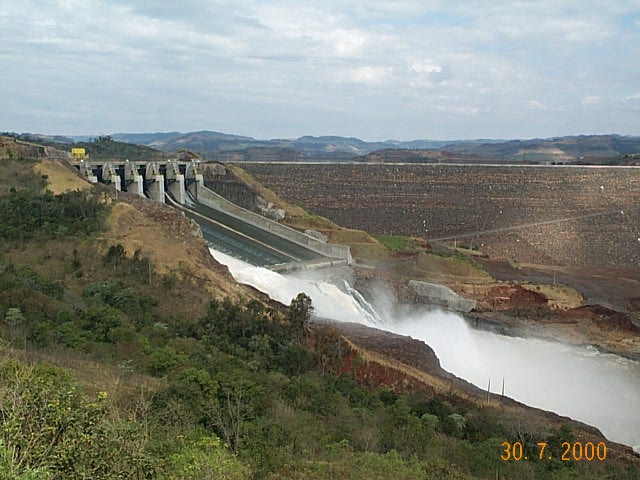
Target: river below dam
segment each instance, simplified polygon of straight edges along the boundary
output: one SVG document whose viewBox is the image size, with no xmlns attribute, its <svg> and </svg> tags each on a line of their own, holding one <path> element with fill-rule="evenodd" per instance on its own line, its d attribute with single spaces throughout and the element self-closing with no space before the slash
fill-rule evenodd
<svg viewBox="0 0 640 480">
<path fill-rule="evenodd" d="M 505 395 L 528 405 L 564 415 L 599 428 L 608 439 L 631 446 L 640 453 L 640 363 L 612 354 L 603 354 L 590 347 L 579 347 L 531 338 L 510 337 L 470 328 L 462 317 L 454 313 L 420 306 L 399 310 L 393 306 L 371 305 L 344 281 L 325 271 L 301 272 L 284 275 L 262 268 L 253 266 L 211 248 L 211 253 L 220 263 L 225 264 L 238 282 L 250 285 L 287 305 L 298 293 L 303 292 L 312 298 L 316 316 L 342 321 L 359 323 L 422 340 L 434 350 L 444 369 L 484 390 L 491 384 L 491 391 L 500 395 L 504 384 Z"/>
</svg>

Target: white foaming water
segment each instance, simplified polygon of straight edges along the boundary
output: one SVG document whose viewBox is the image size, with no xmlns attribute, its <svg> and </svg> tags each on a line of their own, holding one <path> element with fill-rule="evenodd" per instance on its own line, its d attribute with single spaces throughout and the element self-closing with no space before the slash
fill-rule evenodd
<svg viewBox="0 0 640 480">
<path fill-rule="evenodd" d="M 534 339 L 516 338 L 470 329 L 461 317 L 453 313 L 437 310 L 417 309 L 406 315 L 399 315 L 403 320 L 382 319 L 364 299 L 355 300 L 350 286 L 346 284 L 346 293 L 330 282 L 282 275 L 263 268 L 255 267 L 212 249 L 213 257 L 228 266 L 236 281 L 251 285 L 286 305 L 301 291 L 311 296 L 316 316 L 365 324 L 422 340 L 433 348 L 444 369 L 486 390 L 490 378 L 492 392 L 500 394 L 505 378 L 505 395 L 532 406 L 555 412 L 595 426 L 611 440 L 633 446 L 640 452 L 640 364 L 615 355 L 600 354 L 594 348 L 581 348 Z"/>
<path fill-rule="evenodd" d="M 371 325 L 375 323 L 372 314 L 362 307 L 355 298 L 342 292 L 336 285 L 325 281 L 314 281 L 301 278 L 288 277 L 264 268 L 256 267 L 223 253 L 210 248 L 212 254 L 216 260 L 228 267 L 233 277 L 240 283 L 250 285 L 267 294 L 272 298 L 286 305 L 301 292 L 306 293 L 312 300 L 315 315 L 322 317 Z"/>
<path fill-rule="evenodd" d="M 505 381 L 505 395 L 529 405 L 558 413 L 597 427 L 611 440 L 630 445 L 640 452 L 640 364 L 616 355 L 598 353 L 594 348 L 584 348 L 530 338 L 509 337 L 469 328 L 461 317 L 452 313 L 437 311 L 415 315 L 391 326 L 393 331 L 423 340 L 434 349 L 444 369 L 486 390 L 490 378 L 492 393 L 501 394 L 503 377 Z"/>
</svg>

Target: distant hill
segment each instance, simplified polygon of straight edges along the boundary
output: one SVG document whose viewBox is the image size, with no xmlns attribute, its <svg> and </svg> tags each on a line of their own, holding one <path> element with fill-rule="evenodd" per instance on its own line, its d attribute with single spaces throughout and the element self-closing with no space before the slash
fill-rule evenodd
<svg viewBox="0 0 640 480">
<path fill-rule="evenodd" d="M 572 163 L 579 162 L 585 158 L 582 157 L 605 159 L 613 159 L 636 154 L 640 154 L 640 137 L 635 137 L 615 135 L 580 135 L 546 139 L 514 140 L 497 143 L 485 143 L 479 144 L 467 142 L 460 142 L 442 147 L 444 151 L 478 155 L 482 157 L 490 157 L 519 162 L 539 162 Z"/>
<path fill-rule="evenodd" d="M 472 146 L 476 145 L 498 143 L 502 143 L 509 140 L 491 139 L 457 140 L 430 140 L 420 139 L 418 140 L 405 141 L 391 140 L 385 140 L 385 148 L 412 149 L 422 149 L 426 150 L 443 149 L 449 146 L 456 145 L 461 143 Z"/>
<path fill-rule="evenodd" d="M 169 153 L 184 149 L 198 153 L 208 160 L 235 161 L 344 161 L 349 160 L 373 162 L 443 162 L 480 163 L 484 162 L 511 163 L 545 163 L 560 164 L 571 163 L 636 165 L 640 154 L 640 137 L 613 135 L 586 135 L 539 139 L 497 140 L 487 139 L 465 140 L 434 140 L 420 139 L 408 141 L 390 140 L 371 142 L 352 137 L 332 136 L 305 136 L 295 139 L 279 139 L 259 140 L 252 137 L 211 131 L 192 132 L 118 133 L 111 135 L 113 141 L 147 147 Z M 47 144 L 70 144 L 70 138 L 32 134 L 19 134 L 22 139 L 37 139 Z M 76 141 L 92 140 L 100 137 L 80 136 L 71 138 Z"/>
<path fill-rule="evenodd" d="M 140 160 L 161 160 L 169 156 L 164 152 L 147 146 L 117 141 L 108 136 L 102 136 L 90 142 L 77 142 L 66 147 L 70 150 L 73 147 L 80 147 L 85 149 L 91 158 L 98 159 L 111 159 L 115 158 L 119 159 Z"/>
<path fill-rule="evenodd" d="M 357 155 L 384 148 L 388 148 L 387 144 L 383 142 L 367 142 L 354 137 L 324 136 L 317 137 L 311 136 L 304 136 L 290 142 L 291 148 L 300 151 L 308 153 L 322 153 L 345 152 Z"/>
<path fill-rule="evenodd" d="M 256 140 L 250 137 L 235 135 L 231 135 L 218 132 L 206 131 L 197 131 L 199 132 L 182 133 L 176 132 L 144 134 L 145 133 L 129 134 L 119 133 L 113 135 L 114 140 L 143 145 L 169 152 L 185 149 L 204 153 L 221 150 L 245 148 L 254 144 Z"/>
<path fill-rule="evenodd" d="M 248 162 L 252 161 L 269 162 L 299 162 L 309 160 L 299 152 L 290 148 L 261 146 L 255 146 L 238 150 L 225 150 L 210 152 L 205 155 L 208 160 L 224 162 Z"/>
<path fill-rule="evenodd" d="M 383 161 L 387 162 L 446 161 L 474 162 L 485 161 L 539 163 L 574 163 L 582 161 L 593 163 L 594 159 L 608 159 L 609 163 L 624 163 L 622 156 L 640 154 L 640 137 L 613 135 L 591 135 L 571 136 L 546 139 L 514 140 L 453 140 L 447 141 L 427 140 L 367 142 L 357 138 L 336 136 L 305 136 L 295 139 L 258 140 L 252 137 L 208 131 L 186 133 L 114 134 L 113 139 L 148 146 L 169 152 L 185 149 L 195 151 L 210 159 L 232 158 L 236 161 L 275 161 L 344 160 L 352 158 L 362 161 Z M 373 152 L 377 152 L 374 157 L 364 157 Z M 407 150 L 401 154 L 393 150 Z M 417 155 L 411 151 L 423 151 Z"/>
<path fill-rule="evenodd" d="M 114 140 L 147 146 L 167 152 L 173 152 L 184 149 L 194 151 L 199 153 L 208 159 L 215 160 L 228 158 L 234 161 L 296 161 L 334 159 L 349 159 L 354 156 L 361 155 L 377 149 L 388 147 L 384 142 L 365 142 L 359 139 L 333 136 L 319 137 L 305 136 L 298 139 L 283 139 L 261 140 L 246 136 L 234 135 L 211 131 L 199 131 L 187 133 L 171 132 L 161 133 L 117 133 L 111 136 Z"/>
<path fill-rule="evenodd" d="M 160 132 L 158 133 L 118 133 L 111 135 L 112 139 L 117 141 L 148 146 L 154 143 L 160 143 L 165 142 L 182 135 L 180 132 L 172 132 L 164 133 Z"/>
<path fill-rule="evenodd" d="M 59 135 L 48 135 L 28 133 L 2 132 L 0 135 L 13 138 L 27 142 L 38 143 L 42 145 L 52 146 L 59 143 L 73 143 L 74 139 L 70 137 Z"/>
<path fill-rule="evenodd" d="M 440 148 L 458 142 L 450 141 L 416 140 L 407 142 L 394 140 L 375 142 L 369 142 L 353 137 L 329 136 L 305 136 L 295 139 L 280 139 L 258 140 L 252 137 L 228 134 L 212 131 L 199 131 L 186 133 L 174 132 L 139 133 L 117 133 L 112 135 L 113 140 L 147 146 L 168 152 L 184 149 L 195 151 L 210 159 L 229 157 L 225 152 L 234 151 L 233 158 L 248 161 L 267 161 L 279 153 L 285 154 L 281 161 L 344 160 L 363 155 L 377 150 L 399 148 L 415 149 L 422 148 Z M 77 140 L 85 140 L 90 137 L 73 137 Z"/>
</svg>

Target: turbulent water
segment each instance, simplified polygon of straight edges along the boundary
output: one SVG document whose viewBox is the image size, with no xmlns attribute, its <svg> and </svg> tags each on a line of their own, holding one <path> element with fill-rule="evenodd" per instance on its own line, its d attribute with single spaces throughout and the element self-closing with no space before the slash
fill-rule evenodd
<svg viewBox="0 0 640 480">
<path fill-rule="evenodd" d="M 315 314 L 320 317 L 365 324 L 422 340 L 432 347 L 446 370 L 486 390 L 490 380 L 492 393 L 500 393 L 504 382 L 505 395 L 532 406 L 555 412 L 598 427 L 609 439 L 632 446 L 640 452 L 640 363 L 609 354 L 602 354 L 591 348 L 581 348 L 534 339 L 516 338 L 470 329 L 461 317 L 452 313 L 422 308 L 400 314 L 387 307 L 384 315 L 380 314 L 343 280 L 326 281 L 319 277 L 319 272 L 282 275 L 263 268 L 255 267 L 211 249 L 215 259 L 228 266 L 236 281 L 251 285 L 287 305 L 299 292 L 304 292 L 312 298 Z"/>
</svg>

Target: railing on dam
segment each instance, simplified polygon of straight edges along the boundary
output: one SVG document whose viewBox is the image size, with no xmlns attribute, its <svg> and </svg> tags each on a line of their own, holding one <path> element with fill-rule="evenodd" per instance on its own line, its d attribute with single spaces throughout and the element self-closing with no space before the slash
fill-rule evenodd
<svg viewBox="0 0 640 480">
<path fill-rule="evenodd" d="M 280 236 L 292 242 L 296 243 L 327 257 L 346 260 L 349 265 L 353 261 L 349 247 L 344 245 L 325 243 L 296 230 L 243 208 L 229 201 L 201 184 L 193 184 L 187 188 L 197 201 L 205 205 L 219 210 L 235 217 L 245 222 Z"/>
</svg>

